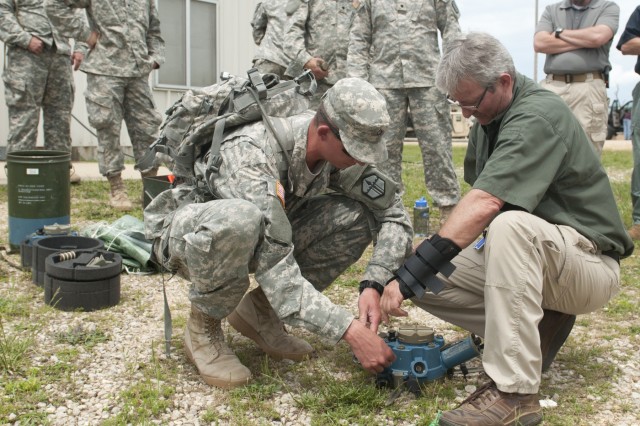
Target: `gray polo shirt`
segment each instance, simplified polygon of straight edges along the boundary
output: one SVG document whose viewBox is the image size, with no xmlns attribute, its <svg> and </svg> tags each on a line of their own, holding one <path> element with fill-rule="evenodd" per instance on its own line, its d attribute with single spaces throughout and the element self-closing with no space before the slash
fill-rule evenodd
<svg viewBox="0 0 640 426">
<path fill-rule="evenodd" d="M 619 6 L 612 1 L 600 0 L 592 0 L 585 9 L 579 10 L 572 6 L 571 0 L 564 0 L 546 7 L 536 28 L 536 32 L 554 32 L 557 28 L 572 29 L 581 29 L 599 25 L 608 25 L 615 35 L 618 28 L 619 20 Z M 579 74 L 588 72 L 607 71 L 611 69 L 609 58 L 609 52 L 613 39 L 598 48 L 584 48 L 557 54 L 547 54 L 544 67 L 545 74 Z"/>
</svg>

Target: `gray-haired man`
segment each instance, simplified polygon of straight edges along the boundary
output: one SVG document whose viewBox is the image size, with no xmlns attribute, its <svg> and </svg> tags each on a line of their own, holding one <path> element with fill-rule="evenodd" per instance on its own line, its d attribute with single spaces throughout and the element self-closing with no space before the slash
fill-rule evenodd
<svg viewBox="0 0 640 426">
<path fill-rule="evenodd" d="M 324 96 L 316 114 L 309 112 L 280 121 L 288 136 L 277 144 L 262 122 L 242 126 L 226 135 L 220 150 L 223 165 L 206 179 L 207 192 L 196 203 L 194 187 L 186 184 L 160 194 L 144 211 L 147 238 L 154 239 L 155 258 L 168 268 L 191 280 L 191 312 L 185 333 L 185 350 L 205 381 L 211 385 L 227 388 L 246 384 L 252 375 L 226 345 L 220 321 L 226 317 L 234 328 L 255 341 L 270 356 L 299 360 L 313 352 L 309 343 L 285 333 L 281 319 L 292 326 L 301 326 L 335 343 L 342 339 L 350 345 L 363 367 L 372 372 L 379 372 L 395 358 L 392 351 L 375 333 L 381 318 L 379 303 L 383 285 L 411 251 L 412 231 L 410 221 L 392 182 L 370 165 L 385 160 L 387 153 L 381 137 L 389 122 L 384 99 L 367 81 L 352 78 L 338 81 Z M 377 242 L 360 287 L 359 322 L 350 312 L 334 304 L 321 294 L 346 268 L 358 260 L 375 235 Z M 250 273 L 254 274 L 259 287 L 247 293 Z"/>
<path fill-rule="evenodd" d="M 397 279 L 386 286 L 381 302 L 383 313 L 398 316 L 407 315 L 399 306 L 408 297 L 418 306 L 435 315 L 484 337 L 483 367 L 491 382 L 480 388 L 457 408 L 442 415 L 439 425 L 535 425 L 542 421 L 542 413 L 537 396 L 542 370 L 546 369 L 571 330 L 575 315 L 591 312 L 601 307 L 619 291 L 620 279 L 619 259 L 632 253 L 633 245 L 623 226 L 608 178 L 579 123 L 563 100 L 516 71 L 509 53 L 494 37 L 482 33 L 472 33 L 451 42 L 438 67 L 435 83 L 461 106 L 465 117 L 474 116 L 477 122 L 471 130 L 465 161 L 464 178 L 473 187 L 462 199 L 438 234 L 423 243 L 397 272 Z M 452 269 L 450 261 L 457 269 L 448 277 L 436 273 Z M 486 235 L 478 244 L 470 245 L 486 229 Z"/>
</svg>

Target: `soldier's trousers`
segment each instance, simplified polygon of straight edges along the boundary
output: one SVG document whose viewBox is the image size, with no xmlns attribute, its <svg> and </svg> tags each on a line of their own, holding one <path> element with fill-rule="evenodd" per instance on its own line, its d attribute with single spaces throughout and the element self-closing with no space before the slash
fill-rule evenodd
<svg viewBox="0 0 640 426">
<path fill-rule="evenodd" d="M 157 253 L 158 247 L 165 246 L 168 253 L 168 264 L 182 276 L 192 282 L 189 298 L 201 310 L 218 319 L 224 318 L 233 311 L 249 287 L 249 275 L 258 268 L 264 271 L 279 263 L 291 261 L 290 257 L 271 254 L 265 246 L 264 215 L 256 206 L 244 200 L 213 200 L 205 203 L 187 205 L 177 211 L 163 233 L 161 244 L 155 244 L 156 258 L 167 258 L 167 253 Z M 324 290 L 343 272 L 360 258 L 372 239 L 370 218 L 361 204 L 343 196 L 318 196 L 307 201 L 305 206 L 296 210 L 289 218 L 292 232 L 293 256 L 297 264 L 282 268 L 293 274 L 299 268 L 302 275 L 319 291 Z M 301 293 L 300 289 L 291 289 L 292 281 L 284 275 L 258 283 L 270 297 L 275 306 L 287 305 L 287 299 Z M 274 264 L 264 263 L 268 257 Z M 300 300 L 288 303 L 299 304 Z M 278 250 L 288 250 L 278 246 Z"/>
<path fill-rule="evenodd" d="M 27 150 L 36 148 L 40 114 L 41 108 L 43 114 L 44 148 L 69 152 L 71 148 L 70 127 L 71 114 L 74 98 L 74 85 L 69 55 L 60 55 L 53 48 L 46 48 L 42 53 L 37 55 L 19 47 L 7 46 L 7 60 L 3 75 L 5 94 L 9 118 L 8 151 Z"/>
<path fill-rule="evenodd" d="M 124 168 L 124 155 L 121 149 L 120 142 L 121 126 L 124 118 L 133 149 L 135 160 L 139 160 L 145 153 L 146 149 L 155 141 L 163 117 L 155 110 L 155 104 L 148 80 L 148 76 L 140 77 L 120 77 L 91 74 L 87 73 L 87 89 L 85 93 L 89 123 L 96 129 L 98 140 L 98 153 L 99 171 L 104 176 L 110 176 L 120 173 Z"/>
<path fill-rule="evenodd" d="M 489 228 L 484 249 L 477 250 L 471 245 L 453 259 L 456 269 L 449 278 L 439 275 L 446 287 L 437 295 L 428 292 L 420 299 L 411 299 L 417 306 L 443 319 L 484 337 L 483 368 L 502 392 L 533 394 L 538 392 L 541 376 L 542 360 L 538 324 L 543 315 L 543 308 L 575 315 L 591 312 L 605 305 L 620 290 L 620 266 L 615 260 L 601 253 L 594 244 L 571 227 L 551 224 L 540 218 L 525 212 L 511 211 L 498 215 Z"/>
<path fill-rule="evenodd" d="M 426 187 L 435 204 L 439 206 L 451 206 L 458 203 L 460 196 L 460 189 L 454 168 L 452 158 L 451 124 L 450 109 L 443 94 L 436 87 L 426 87 L 422 88 L 396 89 L 377 89 L 385 98 L 389 115 L 391 120 L 391 124 L 383 136 L 388 152 L 388 161 L 375 165 L 397 182 L 403 191 L 402 178 L 402 154 L 407 125 L 408 114 L 410 113 L 421 152 Z"/>
</svg>

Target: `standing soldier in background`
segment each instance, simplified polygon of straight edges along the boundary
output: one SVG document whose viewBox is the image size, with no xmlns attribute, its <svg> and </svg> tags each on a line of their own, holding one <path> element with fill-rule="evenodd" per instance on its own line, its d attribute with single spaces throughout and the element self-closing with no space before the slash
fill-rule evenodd
<svg viewBox="0 0 640 426">
<path fill-rule="evenodd" d="M 251 24 L 253 37 L 255 43 L 258 47 L 253 62 L 253 66 L 258 69 L 261 74 L 270 73 L 278 75 L 280 78 L 284 78 L 285 71 L 291 59 L 286 55 L 283 46 L 284 30 L 287 16 L 285 12 L 285 6 L 288 0 L 266 0 L 257 4 Z"/>
<path fill-rule="evenodd" d="M 68 39 L 61 36 L 52 25 L 47 17 L 42 3 L 26 0 L 0 0 L 0 39 L 6 44 L 6 59 L 3 77 L 9 120 L 8 151 L 31 150 L 36 149 L 38 128 L 41 108 L 43 113 L 44 149 L 71 152 L 70 122 L 74 98 L 74 84 L 71 66 L 77 71 L 87 52 L 87 44 L 75 43 L 73 54 Z M 78 175 L 72 174 L 71 183 L 79 183 L 80 179 Z M 84 15 L 77 11 L 75 19 L 84 20 Z"/>
<path fill-rule="evenodd" d="M 392 2 L 384 0 L 364 0 L 358 12 L 351 30 L 348 52 L 348 75 L 368 80 L 386 99 L 391 125 L 384 137 L 389 155 L 389 161 L 376 165 L 402 186 L 402 154 L 408 114 L 410 113 L 422 155 L 426 186 L 435 204 L 439 206 L 442 224 L 460 199 L 460 190 L 452 160 L 451 125 L 450 108 L 445 96 L 435 85 L 435 71 L 439 61 L 438 30 L 442 36 L 444 43 L 460 33 L 459 11 L 454 0 L 426 0 L 411 2 Z"/>
<path fill-rule="evenodd" d="M 600 0 L 563 0 L 546 7 L 536 28 L 534 39 L 534 51 L 547 54 L 544 69 L 547 76 L 541 83 L 542 87 L 555 93 L 562 97 L 577 118 L 599 156 L 606 140 L 608 103 L 606 83 L 611 66 L 609 60 L 609 50 L 618 27 L 619 15 L 619 6 L 612 1 Z"/>
<path fill-rule="evenodd" d="M 310 103 L 310 108 L 314 109 L 319 105 L 321 96 L 339 80 L 346 77 L 346 70 L 347 52 L 349 40 L 349 30 L 355 16 L 355 12 L 358 2 L 350 0 L 288 0 L 285 10 L 288 17 L 285 33 L 285 51 L 291 55 L 292 59 L 285 73 L 290 77 L 295 77 L 299 75 L 306 69 L 310 69 L 318 82 L 318 87 L 314 97 Z"/>
<path fill-rule="evenodd" d="M 120 146 L 121 121 L 125 120 L 136 160 L 140 159 L 155 139 L 162 117 L 155 109 L 155 104 L 148 82 L 150 72 L 164 62 L 164 42 L 160 34 L 160 24 L 154 0 L 133 0 L 117 5 L 110 2 L 86 0 L 45 0 L 45 8 L 53 24 L 64 34 L 87 42 L 91 50 L 81 68 L 87 75 L 87 89 L 85 96 L 90 124 L 96 129 L 98 137 L 98 157 L 100 173 L 108 179 L 111 189 L 111 206 L 122 211 L 132 210 L 132 205 L 126 193 L 121 176 L 124 165 L 124 156 Z M 86 8 L 89 19 L 89 25 L 72 13 L 72 8 Z M 156 168 L 140 171 L 143 177 L 156 175 Z"/>
<path fill-rule="evenodd" d="M 634 240 L 640 240 L 640 82 L 637 83 L 632 92 L 633 105 L 632 110 L 632 124 L 631 135 L 634 165 L 631 178 L 632 226 L 628 230 L 630 237 Z M 640 75 L 640 6 L 638 6 L 631 15 L 620 38 L 616 47 L 621 51 L 623 55 L 633 55 L 637 57 L 634 71 Z"/>
</svg>

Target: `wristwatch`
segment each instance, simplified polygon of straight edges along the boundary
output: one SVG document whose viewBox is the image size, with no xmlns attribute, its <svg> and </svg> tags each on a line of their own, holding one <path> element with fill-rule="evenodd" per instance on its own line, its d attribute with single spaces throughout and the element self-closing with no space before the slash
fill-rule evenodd
<svg viewBox="0 0 640 426">
<path fill-rule="evenodd" d="M 374 281 L 368 280 L 364 280 L 360 282 L 359 289 L 359 294 L 363 294 L 361 293 L 367 288 L 372 288 L 377 291 L 380 295 L 382 295 L 384 291 L 384 287 L 379 283 Z"/>
<path fill-rule="evenodd" d="M 560 34 L 564 31 L 564 28 L 560 27 L 558 27 L 557 29 L 556 27 L 555 34 L 555 38 L 560 38 Z"/>
</svg>

